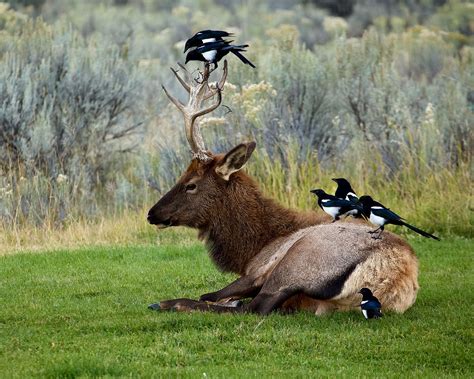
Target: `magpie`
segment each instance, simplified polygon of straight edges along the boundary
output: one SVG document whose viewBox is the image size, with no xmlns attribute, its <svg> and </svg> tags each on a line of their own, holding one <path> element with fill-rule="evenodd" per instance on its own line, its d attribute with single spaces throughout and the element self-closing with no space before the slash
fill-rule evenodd
<svg viewBox="0 0 474 379">
<path fill-rule="evenodd" d="M 192 60 L 197 61 L 202 61 L 211 64 L 211 63 L 215 65 L 216 69 L 219 61 L 226 55 L 231 52 L 235 55 L 244 63 L 249 65 L 254 68 L 256 67 L 253 63 L 249 61 L 246 57 L 241 54 L 241 52 L 245 52 L 245 48 L 250 45 L 233 45 L 229 44 L 233 41 L 228 41 L 220 40 L 222 41 L 208 42 L 195 48 L 187 53 L 185 64 Z"/>
<path fill-rule="evenodd" d="M 362 211 L 364 215 L 370 222 L 378 227 L 377 229 L 369 232 L 369 233 L 373 234 L 380 230 L 378 236 L 372 238 L 378 239 L 382 233 L 385 225 L 390 224 L 405 226 L 419 234 L 425 237 L 440 240 L 439 238 L 405 222 L 404 219 L 380 203 L 374 200 L 370 196 L 364 195 L 358 201 L 362 206 Z"/>
<path fill-rule="evenodd" d="M 234 34 L 224 31 L 216 30 L 204 30 L 198 32 L 192 37 L 187 40 L 185 44 L 184 52 L 193 47 L 197 47 L 201 46 L 206 43 L 210 42 L 223 41 L 223 37 L 230 37 Z"/>
<path fill-rule="evenodd" d="M 336 182 L 338 186 L 334 195 L 338 198 L 347 200 L 357 204 L 358 198 L 355 192 L 352 188 L 348 180 L 344 178 L 333 178 L 332 180 Z M 362 216 L 361 212 L 357 209 L 353 209 L 346 214 L 351 215 L 357 218 L 361 218 Z"/>
<path fill-rule="evenodd" d="M 355 201 L 359 200 L 355 192 L 352 188 L 349 182 L 349 181 L 344 178 L 333 178 L 332 180 L 336 182 L 338 186 L 334 195 L 338 198 L 347 200 L 351 201 Z"/>
<path fill-rule="evenodd" d="M 383 316 L 381 310 L 381 304 L 377 298 L 373 295 L 370 289 L 366 288 L 362 288 L 359 292 L 362 296 L 362 300 L 360 304 L 361 310 L 365 318 L 366 319 L 379 318 Z"/>
<path fill-rule="evenodd" d="M 309 191 L 318 197 L 318 204 L 322 210 L 334 218 L 333 222 L 337 221 L 341 215 L 345 215 L 352 210 L 357 209 L 362 210 L 359 205 L 355 203 L 348 200 L 338 198 L 332 195 L 328 194 L 322 189 L 316 189 Z"/>
</svg>

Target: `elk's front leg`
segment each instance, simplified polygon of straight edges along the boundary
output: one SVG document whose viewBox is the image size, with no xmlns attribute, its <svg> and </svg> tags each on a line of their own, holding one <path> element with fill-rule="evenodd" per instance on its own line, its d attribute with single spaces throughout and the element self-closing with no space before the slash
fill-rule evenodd
<svg viewBox="0 0 474 379">
<path fill-rule="evenodd" d="M 216 302 L 225 299 L 239 299 L 247 297 L 252 297 L 256 295 L 259 291 L 262 286 L 261 280 L 252 276 L 246 275 L 248 276 L 243 276 L 222 289 L 218 291 L 205 294 L 200 297 L 200 301 L 205 301 Z"/>
</svg>

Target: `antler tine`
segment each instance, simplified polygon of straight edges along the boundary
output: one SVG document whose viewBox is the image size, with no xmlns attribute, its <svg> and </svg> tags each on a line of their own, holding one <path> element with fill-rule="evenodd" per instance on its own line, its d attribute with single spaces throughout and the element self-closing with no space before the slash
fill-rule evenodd
<svg viewBox="0 0 474 379">
<path fill-rule="evenodd" d="M 191 74 L 184 65 L 178 62 L 177 63 L 179 67 L 180 67 L 184 74 L 186 78 L 186 81 L 191 82 L 192 82 L 192 78 L 193 79 Z"/>
<path fill-rule="evenodd" d="M 223 90 L 226 80 L 228 73 L 228 71 L 227 60 L 224 60 L 224 64 L 222 77 L 221 78 L 218 84 L 218 87 L 221 89 L 219 90 Z"/>
<path fill-rule="evenodd" d="M 179 74 L 178 76 L 178 71 L 170 67 L 171 70 L 178 80 L 188 93 L 190 92 L 190 85 L 183 80 Z"/>
<path fill-rule="evenodd" d="M 221 90 L 219 87 L 216 89 L 217 95 L 217 99 L 215 103 L 210 106 L 206 108 L 201 110 L 193 115 L 193 117 L 194 119 L 198 117 L 202 116 L 213 111 L 214 110 L 221 104 L 222 98 Z"/>
<path fill-rule="evenodd" d="M 164 86 L 163 84 L 162 87 L 162 88 L 167 96 L 170 100 L 181 112 L 185 113 L 185 106 L 178 100 L 171 95 Z"/>
<path fill-rule="evenodd" d="M 219 81 L 215 83 L 216 88 L 210 89 L 208 85 L 207 90 L 205 97 L 204 95 L 204 100 L 206 100 L 213 96 L 217 94 L 217 87 L 221 90 L 223 90 L 226 80 L 228 72 L 227 65 L 227 60 L 224 61 L 223 73 L 220 80 Z"/>
</svg>

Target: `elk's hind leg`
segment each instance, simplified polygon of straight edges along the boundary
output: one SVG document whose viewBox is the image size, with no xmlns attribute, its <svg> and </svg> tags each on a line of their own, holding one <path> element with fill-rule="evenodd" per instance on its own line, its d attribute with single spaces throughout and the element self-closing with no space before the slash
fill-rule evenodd
<svg viewBox="0 0 474 379">
<path fill-rule="evenodd" d="M 257 278 L 247 275 L 239 278 L 227 286 L 220 290 L 215 292 L 205 294 L 200 297 L 200 301 L 207 301 L 216 302 L 220 300 L 229 298 L 234 299 L 238 299 L 246 297 L 252 297 L 256 295 L 260 289 L 262 285 Z"/>
<path fill-rule="evenodd" d="M 246 311 L 263 315 L 266 315 L 277 309 L 287 300 L 295 293 L 293 291 L 285 290 L 279 290 L 272 292 L 262 290 L 247 306 L 244 306 L 245 310 Z"/>
</svg>

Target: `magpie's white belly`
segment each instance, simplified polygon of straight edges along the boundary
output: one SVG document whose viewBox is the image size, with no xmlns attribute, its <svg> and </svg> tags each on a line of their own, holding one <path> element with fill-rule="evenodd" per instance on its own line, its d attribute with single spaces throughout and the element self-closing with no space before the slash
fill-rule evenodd
<svg viewBox="0 0 474 379">
<path fill-rule="evenodd" d="M 371 211 L 370 216 L 370 218 L 369 219 L 371 223 L 375 225 L 380 226 L 384 225 L 386 220 L 382 217 L 374 215 Z"/>
<path fill-rule="evenodd" d="M 368 319 L 368 314 L 366 310 L 362 309 L 362 312 L 365 318 Z"/>
<path fill-rule="evenodd" d="M 202 53 L 203 57 L 209 62 L 214 61 L 215 58 L 217 54 L 217 50 L 212 50 Z"/>
<path fill-rule="evenodd" d="M 325 207 L 323 204 L 322 206 L 323 210 L 334 218 L 339 214 L 340 207 Z"/>
</svg>

